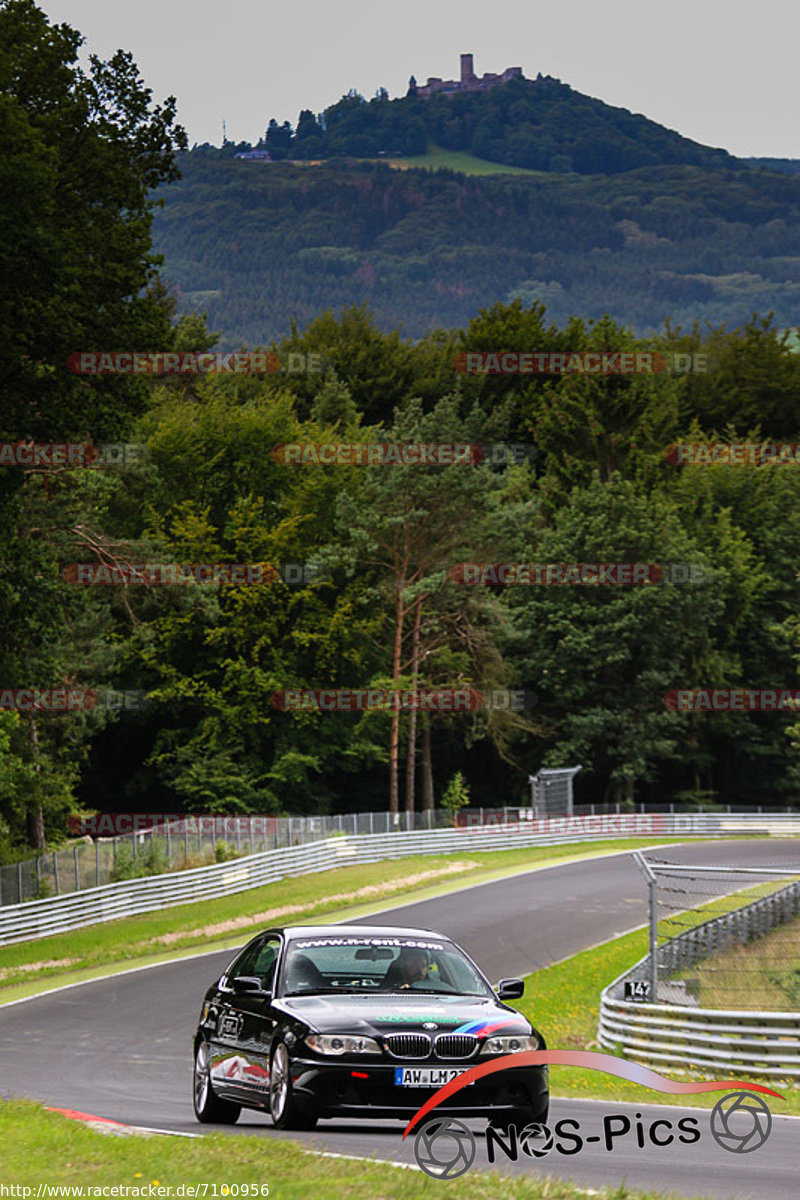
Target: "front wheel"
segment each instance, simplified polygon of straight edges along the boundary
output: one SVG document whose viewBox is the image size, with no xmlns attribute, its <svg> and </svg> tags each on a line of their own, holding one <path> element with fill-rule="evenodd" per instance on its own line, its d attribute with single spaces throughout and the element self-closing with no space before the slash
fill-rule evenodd
<svg viewBox="0 0 800 1200">
<path fill-rule="evenodd" d="M 298 1110 L 292 1087 L 289 1053 L 285 1043 L 279 1042 L 273 1054 L 270 1077 L 270 1112 L 274 1127 L 287 1130 L 310 1130 L 316 1126 L 317 1118 L 303 1113 Z"/>
<path fill-rule="evenodd" d="M 209 1048 L 205 1041 L 201 1040 L 198 1044 L 195 1056 L 193 1078 L 193 1098 L 195 1117 L 202 1123 L 234 1124 L 238 1119 L 242 1107 L 238 1104 L 222 1100 L 214 1093 L 210 1075 Z"/>
</svg>

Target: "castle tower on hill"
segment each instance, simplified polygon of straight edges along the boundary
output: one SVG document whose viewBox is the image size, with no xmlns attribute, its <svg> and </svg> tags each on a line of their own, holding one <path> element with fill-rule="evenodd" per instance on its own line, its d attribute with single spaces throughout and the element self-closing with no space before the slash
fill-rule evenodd
<svg viewBox="0 0 800 1200">
<path fill-rule="evenodd" d="M 480 77 L 474 74 L 473 54 L 463 52 L 460 56 L 460 80 L 444 80 L 439 77 L 429 77 L 425 86 L 416 86 L 415 94 L 424 98 L 437 94 L 449 95 L 467 92 L 484 91 L 507 82 L 512 79 L 523 77 L 522 67 L 507 67 L 502 74 L 487 73 Z"/>
</svg>

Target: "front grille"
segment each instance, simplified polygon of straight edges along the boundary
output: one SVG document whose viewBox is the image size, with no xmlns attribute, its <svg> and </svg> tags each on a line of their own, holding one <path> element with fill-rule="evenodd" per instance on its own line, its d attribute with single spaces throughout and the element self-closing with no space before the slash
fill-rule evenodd
<svg viewBox="0 0 800 1200">
<path fill-rule="evenodd" d="M 463 1034 L 441 1034 L 436 1037 L 434 1044 L 436 1054 L 442 1058 L 462 1059 L 470 1057 L 474 1054 L 478 1044 L 478 1039 L 475 1035 Z"/>
<path fill-rule="evenodd" d="M 431 1042 L 428 1034 L 393 1034 L 386 1037 L 385 1041 L 386 1047 L 391 1055 L 397 1058 L 412 1059 L 419 1059 L 429 1057 L 431 1049 Z"/>
</svg>

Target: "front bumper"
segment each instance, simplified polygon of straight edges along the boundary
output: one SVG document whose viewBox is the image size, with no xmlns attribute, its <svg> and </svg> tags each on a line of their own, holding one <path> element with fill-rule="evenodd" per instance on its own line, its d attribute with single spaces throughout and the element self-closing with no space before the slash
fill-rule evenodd
<svg viewBox="0 0 800 1200">
<path fill-rule="evenodd" d="M 459 1063 L 452 1060 L 370 1060 L 368 1056 L 325 1062 L 308 1057 L 292 1059 L 291 1073 L 294 1096 L 300 1110 L 322 1117 L 343 1116 L 410 1118 L 438 1090 L 435 1086 L 419 1088 L 400 1086 L 395 1083 L 395 1068 L 402 1066 L 468 1068 L 491 1060 L 487 1055 Z M 548 1067 L 512 1067 L 462 1088 L 437 1107 L 437 1112 L 474 1116 L 483 1116 L 527 1110 L 541 1111 L 548 1098 Z"/>
</svg>

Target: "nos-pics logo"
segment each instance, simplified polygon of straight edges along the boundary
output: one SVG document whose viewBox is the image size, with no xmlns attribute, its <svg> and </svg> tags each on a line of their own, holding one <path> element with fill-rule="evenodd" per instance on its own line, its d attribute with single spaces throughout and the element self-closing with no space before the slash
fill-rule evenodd
<svg viewBox="0 0 800 1200">
<path fill-rule="evenodd" d="M 615 1149 L 615 1139 L 632 1131 L 631 1121 L 625 1116 L 616 1115 L 603 1117 L 603 1135 L 580 1137 L 580 1124 L 572 1118 L 557 1122 L 553 1128 L 540 1123 L 529 1124 L 519 1130 L 512 1124 L 502 1133 L 489 1126 L 486 1135 L 487 1156 L 490 1163 L 496 1162 L 498 1149 L 508 1159 L 516 1162 L 521 1153 L 536 1159 L 544 1157 L 553 1150 L 566 1155 L 575 1155 L 587 1142 L 604 1143 L 607 1151 Z M 438 1116 L 425 1123 L 415 1135 L 414 1153 L 418 1166 L 432 1178 L 451 1180 L 465 1174 L 475 1162 L 477 1148 L 476 1137 L 464 1122 L 450 1116 Z M 748 1092 L 733 1092 L 721 1098 L 710 1113 L 710 1131 L 713 1138 L 724 1149 L 736 1154 L 750 1153 L 764 1145 L 771 1133 L 772 1116 L 764 1100 Z M 698 1124 L 697 1118 L 684 1118 L 677 1123 L 680 1141 L 689 1144 L 700 1139 L 700 1131 L 687 1126 Z M 658 1148 L 674 1142 L 672 1135 L 665 1138 L 660 1128 L 657 1137 L 654 1131 L 649 1140 Z M 640 1150 L 646 1145 L 642 1129 L 637 1123 L 637 1141 Z M 672 1127 L 671 1120 L 658 1119 L 650 1127 Z"/>
</svg>

